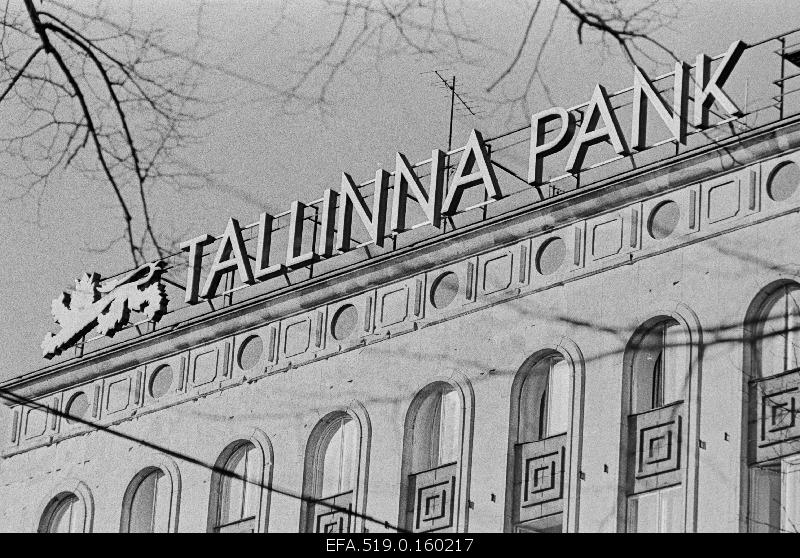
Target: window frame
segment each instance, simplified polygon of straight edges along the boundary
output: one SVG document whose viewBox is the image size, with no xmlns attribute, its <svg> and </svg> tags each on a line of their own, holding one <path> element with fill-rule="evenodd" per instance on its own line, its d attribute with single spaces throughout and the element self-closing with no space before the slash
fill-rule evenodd
<svg viewBox="0 0 800 558">
<path fill-rule="evenodd" d="M 92 533 L 94 514 L 94 501 L 91 491 L 84 482 L 74 479 L 67 479 L 58 484 L 44 497 L 39 501 L 33 527 L 33 532 L 48 532 L 50 523 L 59 500 L 69 495 L 76 497 L 79 501 L 74 505 L 78 506 L 77 511 L 81 514 L 78 519 L 77 532 L 84 533 Z"/>
<path fill-rule="evenodd" d="M 273 469 L 273 453 L 271 441 L 260 429 L 254 429 L 249 436 L 237 436 L 231 441 L 225 445 L 223 450 L 219 453 L 212 471 L 209 489 L 209 499 L 206 532 L 215 533 L 221 528 L 233 526 L 242 522 L 242 520 L 220 524 L 221 499 L 224 482 L 233 478 L 221 474 L 217 470 L 224 470 L 235 453 L 245 445 L 252 445 L 256 462 L 255 466 L 257 473 L 253 481 L 253 495 L 252 505 L 254 514 L 243 519 L 253 518 L 254 523 L 253 532 L 258 533 L 267 532 L 271 491 L 265 488 L 271 484 Z"/>
<path fill-rule="evenodd" d="M 333 408 L 318 420 L 307 439 L 304 453 L 303 494 L 316 499 L 322 499 L 322 490 L 324 459 L 324 450 L 329 442 L 335 426 L 338 422 L 348 418 L 356 428 L 356 448 L 353 465 L 352 493 L 353 513 L 360 514 L 366 507 L 366 495 L 371 437 L 371 423 L 365 407 L 359 401 L 351 401 L 347 406 Z M 300 523 L 299 532 L 314 532 L 314 505 L 304 499 L 301 503 Z M 355 514 L 351 519 L 351 532 L 356 533 L 364 532 L 364 517 Z M 332 495 L 324 498 L 336 496 Z"/>
<path fill-rule="evenodd" d="M 458 395 L 461 405 L 461 421 L 456 464 L 457 482 L 455 487 L 453 531 L 460 533 L 468 532 L 468 521 L 469 481 L 471 461 L 472 435 L 474 424 L 474 394 L 470 381 L 462 374 L 454 370 L 451 374 L 435 376 L 416 387 L 405 414 L 403 430 L 403 440 L 398 517 L 398 526 L 410 530 L 412 521 L 408 516 L 410 478 L 417 473 L 413 467 L 414 431 L 416 416 L 424 400 L 437 388 L 437 384 L 449 384 Z"/>
<path fill-rule="evenodd" d="M 787 310 L 792 293 L 800 296 L 800 284 L 792 278 L 782 278 L 761 289 L 748 306 L 743 322 L 743 365 L 742 384 L 743 388 L 741 446 L 746 466 L 742 467 L 740 481 L 740 532 L 752 532 L 753 526 L 754 506 L 756 502 L 754 475 L 758 468 L 777 468 L 780 473 L 781 485 L 779 491 L 781 499 L 780 508 L 780 523 L 776 528 L 780 531 L 797 531 L 800 525 L 800 508 L 796 507 L 800 492 L 800 452 L 760 462 L 756 461 L 755 448 L 756 406 L 759 402 L 753 398 L 753 391 L 759 381 L 797 371 L 798 367 L 791 366 L 789 360 L 790 332 L 794 331 L 800 337 L 800 329 L 789 328 L 791 313 Z M 785 339 L 782 349 L 783 370 L 766 370 L 764 364 L 765 357 L 763 343 L 768 325 L 766 321 L 780 300 L 784 305 L 782 318 L 786 327 L 782 329 Z"/>
<path fill-rule="evenodd" d="M 520 419 L 522 411 L 522 390 L 530 375 L 535 373 L 535 367 L 544 359 L 559 357 L 563 360 L 567 368 L 570 380 L 567 436 L 564 473 L 566 477 L 564 487 L 564 502 L 561 520 L 562 532 L 577 532 L 581 484 L 578 480 L 581 468 L 583 416 L 584 382 L 585 366 L 582 352 L 576 343 L 564 335 L 556 334 L 549 334 L 531 341 L 539 346 L 526 352 L 527 356 L 517 369 L 512 381 L 509 396 L 510 401 L 504 513 L 504 533 L 524 532 L 514 520 L 515 493 L 516 445 L 522 443 Z M 534 522 L 548 523 L 548 515 Z"/>
<path fill-rule="evenodd" d="M 632 465 L 629 461 L 633 442 L 630 438 L 629 427 L 630 417 L 665 409 L 680 402 L 683 406 L 682 437 L 682 451 L 681 455 L 682 473 L 680 484 L 682 488 L 684 513 L 683 522 L 683 532 L 695 532 L 697 527 L 697 504 L 700 433 L 700 387 L 702 369 L 699 357 L 703 341 L 701 324 L 695 312 L 683 303 L 677 303 L 671 308 L 657 308 L 646 317 L 640 316 L 626 345 L 622 360 L 622 375 L 619 466 L 619 486 L 617 512 L 617 532 L 626 532 L 628 527 L 628 499 L 635 495 L 631 485 Z M 634 406 L 634 359 L 640 349 L 644 348 L 642 341 L 659 323 L 672 320 L 676 321 L 680 329 L 676 332 L 684 346 L 682 359 L 684 363 L 682 398 L 670 402 L 664 401 L 663 407 L 637 412 Z M 658 488 L 668 490 L 669 486 Z"/>
</svg>

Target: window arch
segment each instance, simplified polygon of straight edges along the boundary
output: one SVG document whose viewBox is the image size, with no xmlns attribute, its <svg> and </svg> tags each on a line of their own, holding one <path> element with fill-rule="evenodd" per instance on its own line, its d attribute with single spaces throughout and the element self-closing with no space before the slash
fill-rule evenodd
<svg viewBox="0 0 800 558">
<path fill-rule="evenodd" d="M 780 281 L 764 289 L 752 302 L 745 320 L 745 400 L 743 414 L 746 427 L 743 434 L 744 452 L 747 457 L 747 471 L 742 480 L 744 528 L 752 532 L 796 531 L 800 516 L 797 493 L 800 488 L 800 429 L 797 425 L 797 398 L 795 394 L 800 385 L 800 285 L 791 281 Z"/>
<path fill-rule="evenodd" d="M 92 531 L 94 507 L 92 495 L 88 488 L 83 482 L 75 481 L 67 481 L 58 488 L 56 495 L 41 503 L 37 531 L 41 533 L 56 532 L 80 533 Z"/>
<path fill-rule="evenodd" d="M 695 370 L 696 348 L 699 344 L 699 326 L 695 316 L 688 308 L 682 308 L 691 321 L 679 312 L 666 313 L 647 321 L 637 329 L 629 342 L 624 355 L 622 442 L 620 470 L 621 480 L 620 529 L 632 532 L 682 532 L 693 525 L 695 500 L 694 492 L 696 459 L 697 434 L 699 406 L 698 390 L 699 370 Z"/>
<path fill-rule="evenodd" d="M 307 444 L 305 457 L 304 494 L 322 503 L 308 503 L 305 499 L 301 506 L 301 532 L 356 532 L 362 529 L 363 522 L 358 520 L 355 514 L 362 509 L 365 486 L 363 482 L 366 473 L 369 438 L 369 424 L 365 411 L 356 405 L 346 410 L 335 411 L 322 418 L 313 429 Z"/>
<path fill-rule="evenodd" d="M 520 368 L 513 382 L 511 392 L 511 414 L 509 440 L 509 458 L 505 530 L 510 531 L 561 532 L 564 528 L 564 519 L 569 483 L 571 445 L 569 433 L 572 421 L 574 374 L 572 363 L 562 353 L 554 350 L 539 351 L 527 359 Z"/>
<path fill-rule="evenodd" d="M 466 492 L 468 468 L 468 440 L 471 436 L 472 392 L 464 377 L 457 380 L 436 381 L 423 388 L 413 399 L 406 416 L 401 484 L 400 525 L 413 532 L 455 532 L 466 528 Z"/>
<path fill-rule="evenodd" d="M 69 492 L 63 492 L 55 497 L 47 507 L 41 521 L 39 532 L 52 533 L 71 533 L 82 532 L 82 521 L 79 498 L 74 494 Z"/>
<path fill-rule="evenodd" d="M 269 492 L 266 487 L 271 482 L 272 466 L 271 444 L 264 434 L 257 430 L 249 440 L 240 439 L 229 444 L 217 459 L 211 479 L 211 494 L 209 502 L 208 532 L 265 532 L 268 512 Z"/>
<path fill-rule="evenodd" d="M 123 499 L 120 532 L 143 533 L 176 532 L 178 523 L 178 513 L 180 494 L 180 476 L 176 465 L 169 460 L 163 467 L 150 466 L 143 469 L 133 477 L 126 490 Z"/>
</svg>

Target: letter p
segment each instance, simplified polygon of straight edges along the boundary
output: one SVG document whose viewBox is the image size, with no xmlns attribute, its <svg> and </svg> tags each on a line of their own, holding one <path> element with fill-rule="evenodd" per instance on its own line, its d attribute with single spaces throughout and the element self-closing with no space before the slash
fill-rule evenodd
<svg viewBox="0 0 800 558">
<path fill-rule="evenodd" d="M 531 133 L 528 183 L 534 185 L 542 184 L 543 160 L 545 156 L 558 152 L 566 146 L 574 134 L 575 128 L 575 120 L 573 115 L 563 108 L 555 107 L 534 114 L 531 118 Z M 548 131 L 547 124 L 556 119 L 560 120 L 560 127 L 555 135 L 551 140 L 545 142 Z"/>
</svg>

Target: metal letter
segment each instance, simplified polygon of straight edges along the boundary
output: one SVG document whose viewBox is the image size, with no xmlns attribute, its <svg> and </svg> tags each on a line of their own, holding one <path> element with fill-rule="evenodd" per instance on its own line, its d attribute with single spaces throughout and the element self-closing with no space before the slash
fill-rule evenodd
<svg viewBox="0 0 800 558">
<path fill-rule="evenodd" d="M 667 126 L 675 140 L 682 144 L 686 145 L 688 100 L 689 66 L 683 62 L 676 62 L 674 74 L 673 93 L 673 109 L 669 108 L 644 72 L 638 66 L 634 67 L 632 131 L 632 148 L 636 150 L 646 149 L 647 145 L 646 137 L 647 129 L 647 106 L 648 100 L 653 105 L 658 115 Z"/>
<path fill-rule="evenodd" d="M 395 176 L 391 222 L 391 230 L 398 233 L 406 230 L 406 204 L 409 186 L 412 191 L 412 196 L 416 199 L 431 225 L 440 228 L 442 200 L 444 185 L 445 154 L 440 150 L 436 149 L 432 151 L 429 193 L 424 191 L 419 180 L 405 156 L 398 152 L 396 158 Z"/>
<path fill-rule="evenodd" d="M 215 238 L 207 233 L 180 244 L 181 251 L 189 251 L 189 260 L 187 268 L 187 277 L 185 293 L 185 302 L 189 304 L 195 304 L 198 302 L 199 286 L 201 275 L 203 252 L 204 246 L 213 242 Z"/>
<path fill-rule="evenodd" d="M 386 195 L 389 185 L 390 173 L 380 168 L 376 173 L 374 191 L 373 205 L 372 210 L 368 208 L 364 199 L 349 174 L 343 172 L 340 193 L 342 197 L 339 212 L 339 227 L 336 246 L 338 251 L 344 252 L 350 249 L 351 238 L 352 216 L 354 207 L 376 246 L 382 247 L 385 228 L 386 212 Z"/>
<path fill-rule="evenodd" d="M 230 218 L 228 224 L 219 244 L 214 261 L 210 269 L 200 296 L 204 298 L 213 298 L 216 294 L 219 283 L 224 274 L 234 269 L 238 269 L 239 276 L 242 283 L 251 284 L 255 282 L 246 251 L 239 224 L 235 218 Z"/>
<path fill-rule="evenodd" d="M 716 99 L 731 116 L 741 116 L 742 112 L 724 92 L 722 88 L 747 46 L 741 40 L 732 43 L 713 75 L 709 78 L 709 73 L 711 60 L 706 54 L 698 54 L 695 69 L 694 123 L 697 128 L 708 127 L 710 109 Z"/>
<path fill-rule="evenodd" d="M 331 189 L 325 189 L 323 196 L 322 216 L 321 227 L 318 246 L 318 253 L 324 257 L 329 257 L 333 255 L 335 228 L 336 210 L 336 206 L 338 198 L 338 193 Z"/>
<path fill-rule="evenodd" d="M 531 132 L 528 183 L 534 185 L 543 184 L 542 178 L 543 170 L 543 160 L 545 156 L 559 151 L 566 146 L 574 134 L 575 126 L 574 115 L 560 107 L 555 107 L 537 113 L 531 117 Z M 560 118 L 561 126 L 555 138 L 549 142 L 545 142 L 547 123 Z"/>
<path fill-rule="evenodd" d="M 607 93 L 604 86 L 597 84 L 591 100 L 584 114 L 581 126 L 569 157 L 567 165 L 567 171 L 574 174 L 581 169 L 587 151 L 590 146 L 602 142 L 609 142 L 617 154 L 622 155 L 629 153 L 618 122 L 610 106 Z M 600 128 L 596 127 L 601 117 L 605 126 Z"/>
<path fill-rule="evenodd" d="M 313 246 L 313 238 L 312 241 L 312 249 L 305 253 L 301 253 L 305 214 L 306 205 L 298 201 L 293 201 L 291 207 L 291 212 L 289 224 L 289 235 L 286 262 L 286 267 L 296 267 L 313 261 L 316 256 Z"/>
<path fill-rule="evenodd" d="M 502 197 L 497 180 L 489 159 L 482 136 L 477 130 L 473 129 L 469 139 L 462 154 L 456 171 L 452 177 L 449 184 L 446 198 L 443 204 L 442 213 L 446 215 L 453 214 L 457 211 L 460 200 L 464 190 L 482 181 L 489 198 L 498 199 Z M 475 166 L 479 169 L 473 172 Z"/>
<path fill-rule="evenodd" d="M 260 280 L 283 271 L 285 266 L 281 264 L 269 264 L 269 257 L 271 246 L 273 216 L 265 212 L 260 214 L 258 245 L 256 259 L 255 278 Z"/>
</svg>

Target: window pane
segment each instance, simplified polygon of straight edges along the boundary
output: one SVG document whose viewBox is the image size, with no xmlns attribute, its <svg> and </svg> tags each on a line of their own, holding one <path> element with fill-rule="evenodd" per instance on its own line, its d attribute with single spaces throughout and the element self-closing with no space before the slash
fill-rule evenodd
<svg viewBox="0 0 800 558">
<path fill-rule="evenodd" d="M 335 430 L 329 437 L 327 444 L 324 450 L 322 469 L 320 473 L 322 477 L 321 498 L 326 498 L 352 489 L 355 472 L 358 444 L 358 431 L 357 424 L 349 417 L 342 417 L 335 420 Z"/>
<path fill-rule="evenodd" d="M 781 468 L 782 488 L 781 527 L 782 531 L 795 532 L 800 532 L 800 455 L 795 455 L 782 459 Z"/>
<path fill-rule="evenodd" d="M 358 446 L 358 430 L 356 422 L 349 418 L 345 418 L 342 430 L 342 456 L 341 461 L 342 465 L 339 474 L 340 482 L 339 491 L 340 493 L 353 490 L 353 485 L 355 474 Z"/>
<path fill-rule="evenodd" d="M 549 390 L 547 429 L 546 436 L 551 436 L 567 432 L 569 425 L 570 393 L 570 378 L 569 367 L 566 361 L 562 358 L 551 360 L 552 365 L 549 376 Z"/>
<path fill-rule="evenodd" d="M 159 476 L 156 485 L 156 489 L 155 508 L 153 526 L 154 524 L 153 532 L 158 533 L 164 533 L 168 532 L 171 513 L 171 504 L 172 492 L 171 481 L 163 471 L 159 471 Z"/>
<path fill-rule="evenodd" d="M 442 394 L 439 445 L 439 459 L 437 465 L 440 465 L 456 461 L 458 459 L 460 451 L 460 441 L 461 405 L 459 394 L 454 389 L 450 389 Z"/>
<path fill-rule="evenodd" d="M 250 443 L 236 450 L 226 464 L 225 469 L 235 474 L 237 478 L 225 476 L 221 478 L 221 482 L 219 520 L 219 524 L 224 524 L 232 522 L 242 518 L 244 500 L 245 482 L 240 479 L 246 476 L 247 457 L 248 449 L 252 447 Z"/>
<path fill-rule="evenodd" d="M 628 531 L 640 533 L 653 533 L 658 532 L 659 521 L 658 520 L 658 493 L 655 492 L 629 498 L 628 507 Z"/>
<path fill-rule="evenodd" d="M 756 466 L 751 468 L 750 490 L 749 531 L 754 532 L 779 532 L 781 524 L 781 481 L 780 468 L 773 466 Z"/>
<path fill-rule="evenodd" d="M 634 355 L 632 365 L 631 407 L 632 413 L 640 413 L 683 399 L 687 375 L 688 350 L 685 333 L 675 320 L 670 319 L 655 326 L 644 335 Z"/>
<path fill-rule="evenodd" d="M 798 304 L 798 298 L 800 298 L 800 292 L 796 289 L 787 289 L 787 313 L 786 356 L 787 361 L 786 368 L 788 370 L 800 367 L 800 307 Z"/>
<path fill-rule="evenodd" d="M 682 532 L 684 528 L 683 492 L 681 485 L 669 488 L 655 491 L 629 498 L 628 513 L 628 532 L 659 533 Z"/>
<path fill-rule="evenodd" d="M 684 528 L 684 517 L 683 494 L 682 487 L 677 486 L 672 488 L 659 491 L 660 497 L 660 532 L 665 533 L 676 533 L 683 532 Z"/>
<path fill-rule="evenodd" d="M 130 513 L 129 532 L 134 533 L 150 533 L 154 531 L 154 524 L 158 482 L 163 475 L 161 471 L 155 470 L 142 479 L 137 487 L 130 505 Z"/>
<path fill-rule="evenodd" d="M 775 295 L 763 317 L 761 332 L 760 351 L 761 377 L 768 377 L 787 370 L 787 347 L 794 342 L 794 339 L 788 340 L 787 335 L 787 303 L 786 290 L 782 289 Z"/>
<path fill-rule="evenodd" d="M 427 396 L 421 404 L 414 421 L 412 461 L 414 473 L 435 467 L 438 459 L 438 452 L 441 416 L 441 397 L 438 391 Z"/>
<path fill-rule="evenodd" d="M 523 523 L 516 526 L 516 532 L 533 533 L 559 533 L 563 532 L 563 513 L 559 513 L 548 516 Z"/>
<path fill-rule="evenodd" d="M 413 472 L 425 471 L 443 464 L 450 463 L 457 460 L 460 454 L 460 447 L 461 424 L 463 413 L 459 394 L 451 387 L 445 385 L 441 385 L 427 396 L 421 403 L 414 420 L 412 463 Z"/>
<path fill-rule="evenodd" d="M 663 367 L 663 404 L 666 405 L 684 399 L 687 377 L 688 350 L 686 338 L 682 329 L 678 323 L 673 322 L 666 325 L 664 338 Z"/>
<path fill-rule="evenodd" d="M 653 409 L 654 393 L 654 388 L 659 387 L 654 384 L 656 368 L 662 356 L 663 346 L 663 326 L 657 326 L 650 330 L 643 338 L 634 356 L 633 362 L 631 400 L 632 413 L 638 413 Z"/>
<path fill-rule="evenodd" d="M 520 391 L 518 438 L 519 443 L 535 441 L 544 437 L 545 433 L 541 431 L 542 424 L 546 425 L 548 419 L 541 420 L 542 399 L 546 394 L 548 387 L 548 380 L 550 365 L 550 359 L 545 358 L 537 362 L 527 374 Z"/>
<path fill-rule="evenodd" d="M 331 496 L 339 492 L 339 475 L 341 468 L 342 451 L 343 441 L 343 431 L 341 425 L 341 418 L 336 421 L 338 427 L 330 437 L 327 446 L 324 451 L 322 478 L 321 498 L 325 498 Z"/>
<path fill-rule="evenodd" d="M 253 516 L 256 514 L 257 491 L 260 490 L 259 485 L 261 480 L 256 449 L 253 445 L 248 445 L 246 452 L 246 468 L 245 477 L 248 482 L 243 483 L 243 499 L 241 517 L 243 518 Z"/>
</svg>

